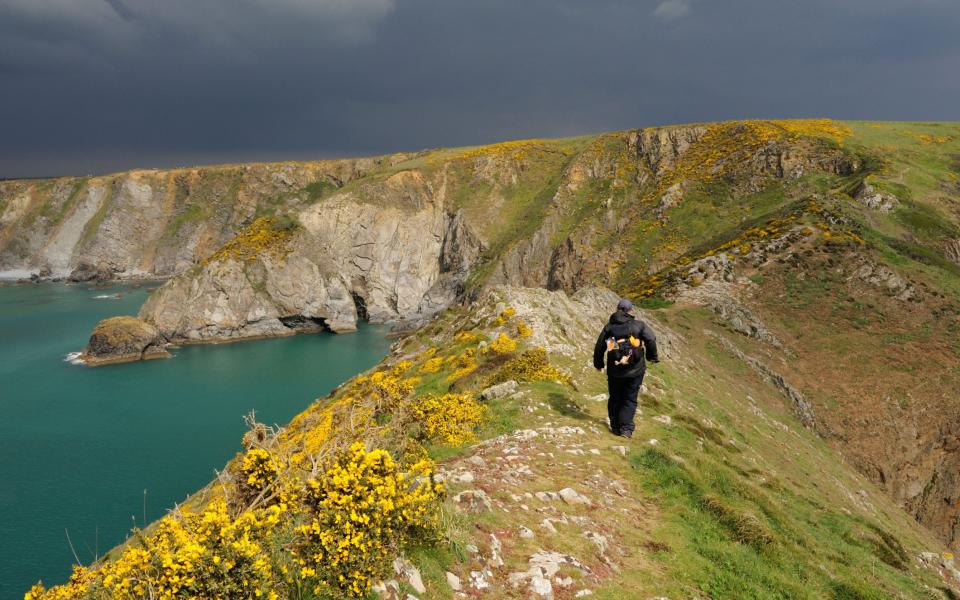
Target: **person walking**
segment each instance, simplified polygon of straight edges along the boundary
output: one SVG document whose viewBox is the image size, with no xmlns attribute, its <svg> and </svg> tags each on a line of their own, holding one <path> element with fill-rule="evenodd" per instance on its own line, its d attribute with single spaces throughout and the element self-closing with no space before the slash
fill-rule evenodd
<svg viewBox="0 0 960 600">
<path fill-rule="evenodd" d="M 637 408 L 637 397 L 646 371 L 646 361 L 653 363 L 659 362 L 655 335 L 649 326 L 632 315 L 633 305 L 629 299 L 620 299 L 615 311 L 602 329 L 595 346 L 593 360 L 595 368 L 600 372 L 606 367 L 609 394 L 608 405 L 608 414 L 611 432 L 616 435 L 631 438 L 634 430 L 634 418 Z"/>
</svg>

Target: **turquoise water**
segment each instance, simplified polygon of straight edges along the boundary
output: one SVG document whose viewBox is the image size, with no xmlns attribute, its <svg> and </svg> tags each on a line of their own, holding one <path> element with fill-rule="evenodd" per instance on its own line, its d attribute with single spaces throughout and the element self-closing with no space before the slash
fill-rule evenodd
<svg viewBox="0 0 960 600">
<path fill-rule="evenodd" d="M 65 530 L 83 563 L 123 540 L 134 521 L 152 520 L 212 478 L 214 472 L 236 453 L 245 428 L 242 416 L 255 409 L 261 422 L 282 424 L 345 379 L 375 364 L 389 350 L 384 327 L 365 326 L 355 335 L 316 334 L 232 344 L 188 346 L 173 351 L 175 358 L 89 369 L 64 362 L 65 354 L 81 349 L 97 320 L 111 315 L 136 313 L 148 293 L 124 285 L 95 290 L 83 285 L 44 284 L 0 287 L 0 599 L 16 598 L 41 577 L 47 584 L 64 582 L 74 560 Z M 116 293 L 123 294 L 120 299 L 95 298 Z"/>
</svg>

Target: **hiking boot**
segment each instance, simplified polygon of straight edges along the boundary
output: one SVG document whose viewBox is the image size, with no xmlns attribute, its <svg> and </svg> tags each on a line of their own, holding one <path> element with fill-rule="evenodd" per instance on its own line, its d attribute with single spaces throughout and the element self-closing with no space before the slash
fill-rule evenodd
<svg viewBox="0 0 960 600">
<path fill-rule="evenodd" d="M 632 438 L 633 432 L 634 431 L 628 430 L 621 430 L 617 435 L 624 438 Z"/>
</svg>

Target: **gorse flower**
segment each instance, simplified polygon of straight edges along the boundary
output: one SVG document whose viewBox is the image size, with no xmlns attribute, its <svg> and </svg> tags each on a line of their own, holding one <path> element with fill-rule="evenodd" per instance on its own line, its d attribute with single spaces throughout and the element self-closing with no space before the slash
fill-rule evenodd
<svg viewBox="0 0 960 600">
<path fill-rule="evenodd" d="M 486 410 L 471 393 L 449 393 L 441 395 L 427 395 L 416 399 L 413 406 L 413 413 L 421 424 L 428 439 L 440 441 L 447 444 L 459 445 L 475 440 L 473 429 L 482 422 Z"/>
<path fill-rule="evenodd" d="M 432 463 L 428 460 L 418 462 L 403 471 L 386 450 L 367 450 L 362 443 L 356 442 L 328 469 L 323 477 L 307 481 L 304 507 L 308 521 L 296 528 L 295 561 L 300 566 L 296 576 L 317 594 L 337 592 L 355 598 L 365 597 L 373 583 L 390 574 L 390 560 L 406 542 L 432 534 L 438 522 L 437 500 L 444 489 L 432 481 Z"/>
</svg>

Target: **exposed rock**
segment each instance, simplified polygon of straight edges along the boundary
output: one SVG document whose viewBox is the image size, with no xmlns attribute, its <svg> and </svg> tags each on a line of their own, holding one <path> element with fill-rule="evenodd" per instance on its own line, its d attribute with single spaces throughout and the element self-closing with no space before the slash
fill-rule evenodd
<svg viewBox="0 0 960 600">
<path fill-rule="evenodd" d="M 902 301 L 909 301 L 915 297 L 914 285 L 905 280 L 888 267 L 869 261 L 864 261 L 854 271 L 851 277 L 858 279 L 870 285 L 883 289 L 890 295 Z"/>
<path fill-rule="evenodd" d="M 107 281 L 113 278 L 113 271 L 105 264 L 94 265 L 87 262 L 82 262 L 70 273 L 68 280 L 72 282 L 86 282 L 95 281 L 100 282 Z M 43 271 L 49 276 L 51 271 L 49 267 L 44 267 Z M 43 277 L 42 272 L 38 277 Z"/>
<path fill-rule="evenodd" d="M 492 505 L 489 496 L 481 489 L 463 491 L 457 494 L 453 498 L 454 502 L 468 512 L 476 513 L 485 512 L 492 510 Z"/>
<path fill-rule="evenodd" d="M 461 579 L 456 575 L 448 571 L 445 574 L 446 580 L 450 588 L 454 591 L 461 591 L 462 587 Z"/>
<path fill-rule="evenodd" d="M 169 357 L 169 353 L 163 348 L 165 341 L 156 328 L 140 319 L 129 316 L 107 318 L 100 322 L 94 330 L 87 345 L 80 358 L 88 365 L 99 365 L 139 360 L 143 359 Z"/>
<path fill-rule="evenodd" d="M 900 203 L 895 195 L 879 190 L 874 186 L 867 182 L 863 182 L 854 193 L 854 198 L 859 202 L 869 208 L 877 210 L 881 212 L 888 212 L 897 207 Z"/>
<path fill-rule="evenodd" d="M 422 594 L 426 592 L 426 588 L 424 584 L 419 570 L 408 561 L 399 557 L 394 560 L 393 565 L 394 572 L 401 577 L 405 577 L 410 585 L 417 593 Z"/>
<path fill-rule="evenodd" d="M 558 493 L 561 499 L 568 504 L 583 504 L 588 505 L 591 503 L 590 499 L 572 488 L 563 488 Z"/>
<path fill-rule="evenodd" d="M 684 182 L 678 182 L 667 189 L 665 193 L 660 197 L 656 210 L 657 214 L 661 215 L 667 211 L 670 208 L 680 203 L 683 197 L 684 191 Z"/>
<path fill-rule="evenodd" d="M 945 243 L 944 250 L 945 255 L 949 260 L 958 265 L 960 265 L 960 239 L 954 239 Z"/>
<path fill-rule="evenodd" d="M 731 342 L 724 337 L 705 330 L 704 333 L 719 341 L 727 351 L 746 363 L 758 373 L 779 389 L 791 402 L 797 415 L 805 426 L 816 430 L 817 425 L 812 405 L 803 395 L 800 391 L 786 381 L 784 377 L 756 358 L 745 354 Z"/>
<path fill-rule="evenodd" d="M 530 585 L 530 591 L 533 596 L 543 598 L 553 598 L 553 590 L 550 580 L 540 575 L 535 575 L 531 578 Z"/>
<path fill-rule="evenodd" d="M 518 387 L 518 382 L 514 380 L 511 380 L 489 387 L 483 390 L 480 395 L 481 399 L 488 401 L 494 400 L 508 396 L 516 391 Z"/>
</svg>

